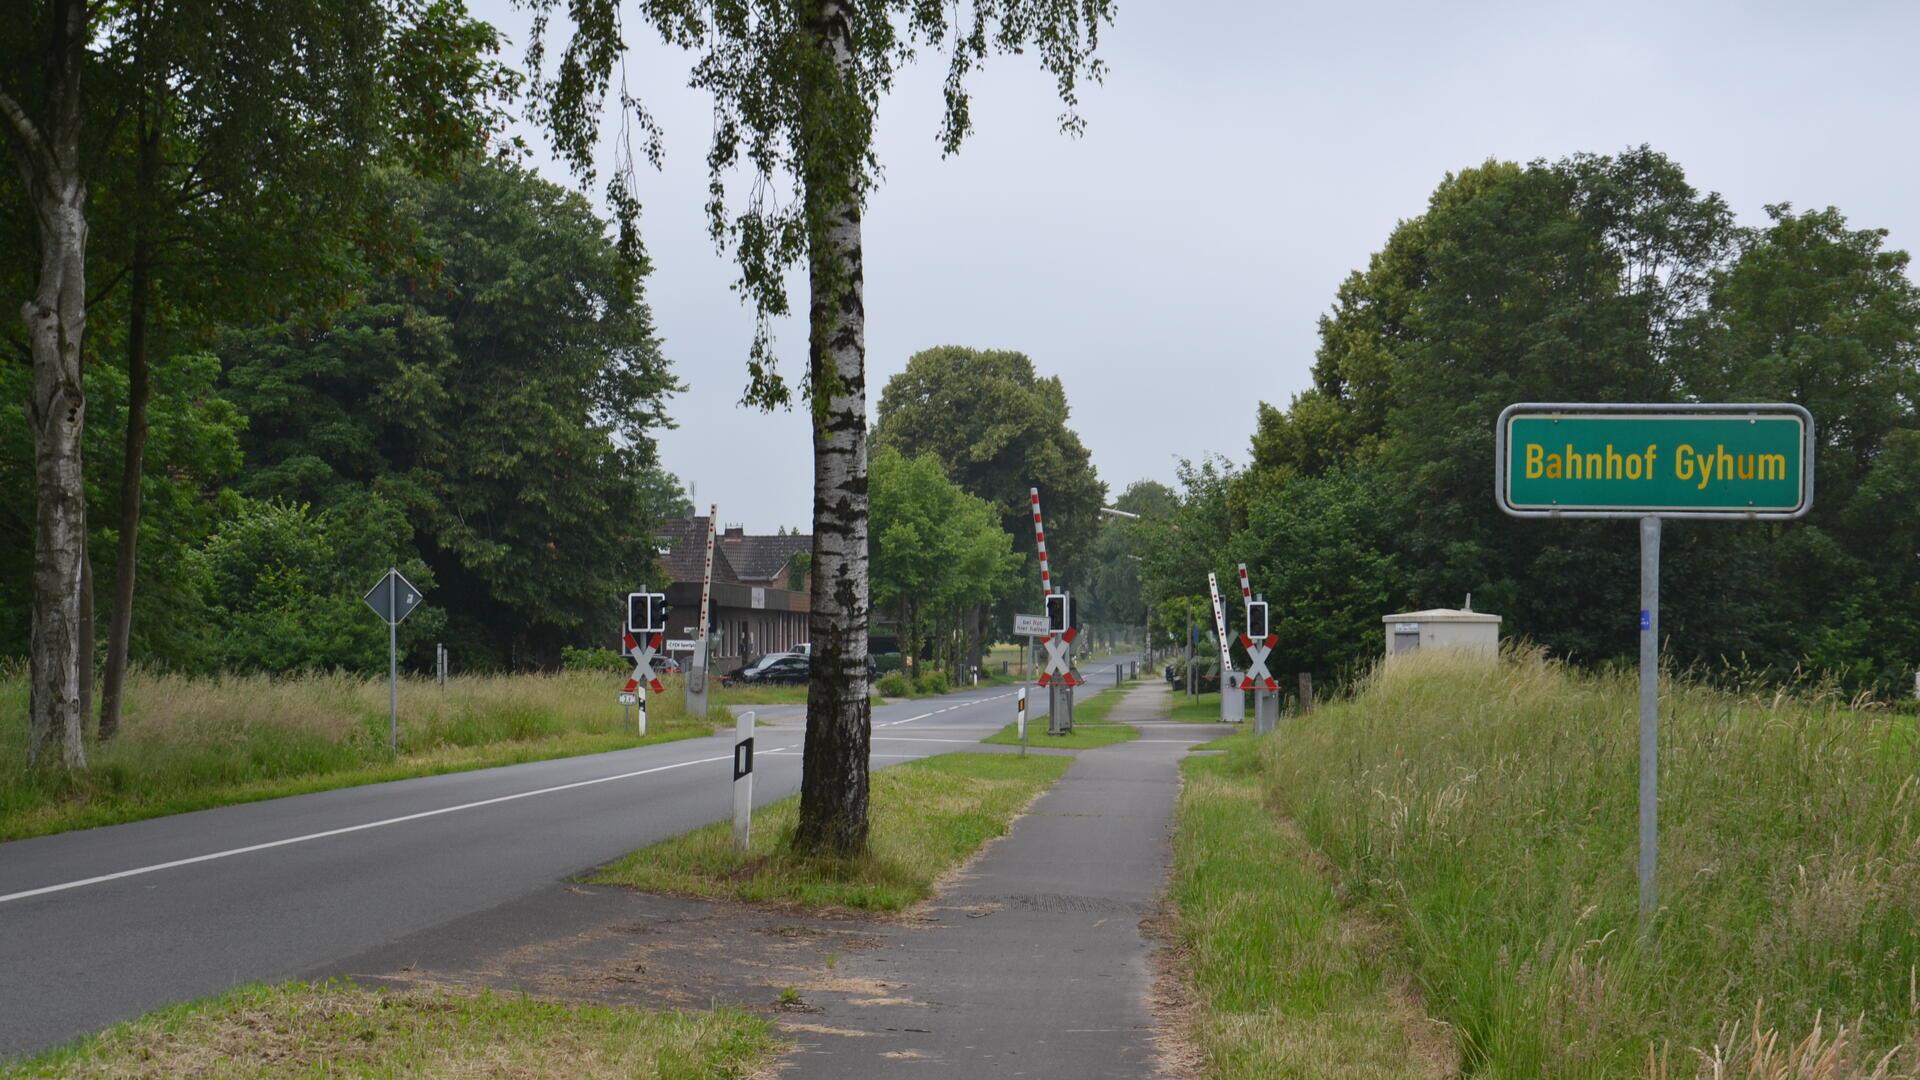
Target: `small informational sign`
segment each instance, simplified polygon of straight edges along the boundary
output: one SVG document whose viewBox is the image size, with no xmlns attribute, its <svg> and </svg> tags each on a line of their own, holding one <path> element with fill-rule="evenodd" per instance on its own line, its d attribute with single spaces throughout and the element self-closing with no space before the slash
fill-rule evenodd
<svg viewBox="0 0 1920 1080">
<path fill-rule="evenodd" d="M 397 569 L 390 569 L 362 598 L 383 621 L 391 625 L 397 625 L 410 615 L 424 597 Z"/>
<path fill-rule="evenodd" d="M 1048 621 L 1046 615 L 1035 615 L 1015 614 L 1013 635 L 1025 637 L 1044 637 L 1049 634 Z"/>
<path fill-rule="evenodd" d="M 623 705 L 633 705 L 638 703 L 638 695 L 635 693 L 622 692 L 618 696 L 619 703 Z"/>
<path fill-rule="evenodd" d="M 751 609 L 758 610 L 766 609 L 766 589 L 763 587 L 752 587 L 751 592 L 750 601 Z"/>
<path fill-rule="evenodd" d="M 1502 511 L 1518 517 L 1639 517 L 1782 520 L 1801 517 L 1811 509 L 1813 420 L 1804 408 L 1789 404 L 1684 405 L 1516 404 L 1501 412 L 1496 429 L 1496 494 Z"/>
<path fill-rule="evenodd" d="M 666 652 L 671 653 L 692 653 L 697 647 L 697 641 L 690 639 L 670 639 L 665 644 Z"/>
</svg>

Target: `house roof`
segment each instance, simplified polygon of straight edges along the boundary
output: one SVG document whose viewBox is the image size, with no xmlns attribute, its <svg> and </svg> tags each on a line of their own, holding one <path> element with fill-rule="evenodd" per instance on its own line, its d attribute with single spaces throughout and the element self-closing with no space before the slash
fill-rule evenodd
<svg viewBox="0 0 1920 1080">
<path fill-rule="evenodd" d="M 774 535 L 747 535 L 736 528 L 717 534 L 714 577 L 716 583 L 768 584 L 784 588 L 786 568 L 796 554 L 812 550 L 812 536 L 804 534 Z M 658 559 L 669 582 L 700 582 L 703 576 L 708 518 L 703 515 L 665 521 L 656 528 L 656 539 L 663 550 Z"/>
<path fill-rule="evenodd" d="M 753 582 L 771 582 L 784 585 L 785 569 L 797 554 L 812 551 L 812 537 L 806 534 L 768 535 L 751 536 L 739 534 L 730 534 L 722 537 L 720 548 L 726 553 L 729 562 L 742 581 Z"/>
<path fill-rule="evenodd" d="M 708 519 L 705 515 L 686 518 L 669 519 L 656 527 L 656 540 L 662 551 L 657 558 L 669 583 L 687 582 L 698 583 L 703 580 Z M 731 564 L 724 544 L 716 544 L 714 578 L 716 582 L 737 582 L 741 580 Z"/>
</svg>

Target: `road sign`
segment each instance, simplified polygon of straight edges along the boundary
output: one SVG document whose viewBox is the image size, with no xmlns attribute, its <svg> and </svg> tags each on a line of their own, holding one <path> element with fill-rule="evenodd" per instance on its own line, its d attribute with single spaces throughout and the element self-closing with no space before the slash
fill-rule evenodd
<svg viewBox="0 0 1920 1080">
<path fill-rule="evenodd" d="M 1655 912 L 1658 833 L 1659 561 L 1664 518 L 1759 521 L 1796 519 L 1811 511 L 1814 479 L 1814 420 L 1805 408 L 1790 404 L 1717 404 L 1689 405 L 1525 403 L 1507 406 L 1496 422 L 1495 491 L 1497 505 L 1508 515 L 1530 518 L 1635 518 L 1639 520 L 1641 601 L 1637 622 L 1639 634 L 1639 912 L 1644 919 Z"/>
<path fill-rule="evenodd" d="M 396 569 L 390 569 L 362 598 L 383 621 L 392 626 L 404 621 L 417 607 L 423 598 L 421 593 Z"/>
<path fill-rule="evenodd" d="M 1044 637 L 1049 634 L 1048 621 L 1046 615 L 1035 615 L 1015 614 L 1013 636 L 1032 637 Z"/>
<path fill-rule="evenodd" d="M 634 705 L 638 703 L 638 695 L 634 693 L 623 692 L 618 695 L 619 702 L 623 705 Z"/>
<path fill-rule="evenodd" d="M 669 653 L 692 653 L 697 647 L 697 642 L 692 639 L 670 639 L 665 642 L 665 650 Z"/>
<path fill-rule="evenodd" d="M 1813 420 L 1804 408 L 1788 404 L 1682 405 L 1515 404 L 1502 411 L 1496 430 L 1496 495 L 1502 511 L 1518 517 L 1660 517 L 1788 521 L 1809 512 L 1813 494 Z"/>
<path fill-rule="evenodd" d="M 1071 666 L 1070 647 L 1077 634 L 1077 628 L 1069 628 L 1065 633 L 1048 635 L 1043 642 L 1047 655 L 1046 670 L 1039 675 L 1036 683 L 1043 688 L 1051 685 L 1057 677 L 1063 685 L 1070 688 L 1079 685 L 1081 680 Z"/>
</svg>

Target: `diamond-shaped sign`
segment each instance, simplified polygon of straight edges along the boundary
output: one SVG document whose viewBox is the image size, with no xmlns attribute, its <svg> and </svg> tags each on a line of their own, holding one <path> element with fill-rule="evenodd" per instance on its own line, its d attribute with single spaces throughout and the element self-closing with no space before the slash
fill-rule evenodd
<svg viewBox="0 0 1920 1080">
<path fill-rule="evenodd" d="M 414 611 L 424 597 L 397 569 L 391 569 L 362 599 L 388 624 L 398 624 Z"/>
</svg>

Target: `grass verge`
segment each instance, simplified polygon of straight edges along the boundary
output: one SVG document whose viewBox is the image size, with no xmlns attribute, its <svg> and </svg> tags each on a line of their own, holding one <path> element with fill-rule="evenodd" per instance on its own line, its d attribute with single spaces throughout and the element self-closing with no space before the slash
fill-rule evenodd
<svg viewBox="0 0 1920 1080">
<path fill-rule="evenodd" d="M 1265 806 L 1253 740 L 1237 736 L 1227 756 L 1186 759 L 1177 819 L 1170 895 L 1195 999 L 1190 1031 L 1206 1077 L 1245 1080 L 1332 1078 L 1363 1080 L 1432 1076 L 1436 1071 L 1409 1038 L 1406 1023 L 1410 1011 L 1386 980 L 1383 945 L 1346 912 L 1297 831 L 1285 827 Z"/>
<path fill-rule="evenodd" d="M 1130 724 L 1110 722 L 1105 719 L 1132 684 L 1125 684 L 1118 688 L 1109 687 L 1087 700 L 1076 703 L 1073 731 L 1061 736 L 1048 735 L 1044 707 L 1038 712 L 1031 711 L 1036 701 L 1044 706 L 1045 691 L 1029 691 L 1028 746 L 1060 749 L 1090 749 L 1132 740 L 1139 737 L 1139 729 Z M 981 741 L 991 744 L 1019 746 L 1020 742 L 1016 721 Z"/>
<path fill-rule="evenodd" d="M 1184 692 L 1177 691 L 1172 694 L 1173 706 L 1169 714 L 1170 719 L 1190 723 L 1220 723 L 1221 695 L 1217 692 L 1188 697 Z M 1243 711 L 1243 718 L 1251 718 L 1250 702 L 1242 702 L 1248 706 Z"/>
<path fill-rule="evenodd" d="M 872 772 L 870 850 L 857 860 L 798 857 L 789 848 L 799 801 L 793 796 L 756 811 L 749 852 L 734 850 L 730 822 L 718 823 L 637 851 L 596 871 L 588 881 L 669 893 L 871 911 L 896 912 L 931 895 L 935 883 L 994 837 L 1004 834 L 1014 816 L 1066 770 L 1067 758 L 957 752 Z"/>
<path fill-rule="evenodd" d="M 382 992 L 336 983 L 245 987 L 201 1002 L 164 1009 L 51 1053 L 1 1068 L 0 1078 L 225 1076 L 254 1077 L 297 1075 L 375 1077 L 414 1075 L 493 1077 L 562 1076 L 581 1078 L 649 1077 L 661 1080 L 711 1080 L 749 1076 L 770 1061 L 778 1047 L 769 1021 L 732 1010 L 657 1013 L 633 1009 L 556 1002 L 490 993 Z"/>
<path fill-rule="evenodd" d="M 399 754 L 389 751 L 387 680 L 339 674 L 197 678 L 136 672 L 129 679 L 126 716 L 114 741 L 89 746 L 89 770 L 77 775 L 26 769 L 19 739 L 0 744 L 0 841 L 348 786 L 607 751 L 709 734 L 713 725 L 686 715 L 683 696 L 672 691 L 650 698 L 648 736 L 640 738 L 617 702 L 618 679 L 601 674 L 463 676 L 450 679 L 444 691 L 427 678 L 402 679 L 399 689 Z M 24 672 L 0 677 L 0 729 L 25 731 L 26 681 Z M 709 713 L 724 716 L 724 697 L 717 697 Z"/>
<path fill-rule="evenodd" d="M 1660 907 L 1643 932 L 1636 916 L 1637 738 L 1635 673 L 1584 675 L 1523 651 L 1495 663 L 1426 652 L 1374 672 L 1354 697 L 1330 703 L 1258 745 L 1266 793 L 1327 857 L 1355 902 L 1392 922 L 1430 1010 L 1453 1026 L 1466 1072 L 1489 1077 L 1743 1076 L 1850 1077 L 1913 1075 L 1920 1067 L 1920 808 L 1913 720 L 1830 696 L 1738 695 L 1668 679 L 1661 695 Z"/>
</svg>

